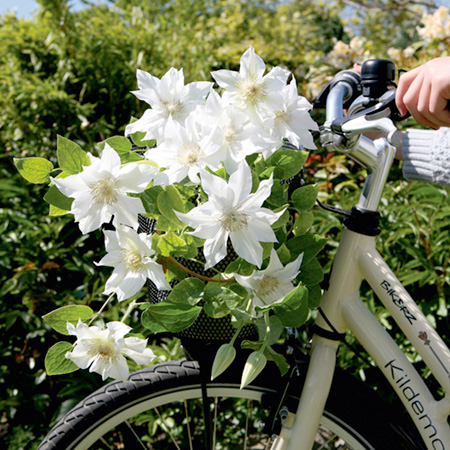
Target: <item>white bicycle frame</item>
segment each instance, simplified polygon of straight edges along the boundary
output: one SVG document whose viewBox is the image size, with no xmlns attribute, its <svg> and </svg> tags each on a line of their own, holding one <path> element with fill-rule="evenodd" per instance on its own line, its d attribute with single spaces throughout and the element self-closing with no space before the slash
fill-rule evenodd
<svg viewBox="0 0 450 450">
<path fill-rule="evenodd" d="M 336 330 L 332 330 L 319 314 L 316 324 L 322 329 L 344 333 L 346 329 L 350 330 L 381 370 L 411 417 L 429 450 L 450 449 L 450 427 L 446 419 L 450 414 L 450 351 L 376 249 L 376 238 L 345 229 L 335 257 L 328 290 L 324 295 L 321 306 L 325 316 Z M 286 421 L 279 437 L 272 448 L 278 450 L 311 450 L 332 382 L 339 341 L 313 335 L 310 362 L 297 413 Z M 359 291 L 363 279 L 366 280 L 409 340 L 416 349 L 447 395 L 436 401 L 419 374 L 384 328 L 360 299 Z M 385 140 L 383 145 L 375 147 L 371 141 L 362 137 L 356 147 L 358 154 L 355 160 L 369 162 L 369 175 L 359 205 L 371 211 L 377 210 L 380 199 L 396 149 Z M 391 143 L 399 142 L 394 136 L 396 128 L 389 119 L 380 118 L 379 122 L 371 120 L 371 127 L 391 135 Z M 350 125 L 360 133 L 367 130 L 367 120 L 364 127 L 361 119 Z M 340 102 L 330 98 L 332 91 L 328 99 L 327 110 L 337 104 L 342 106 L 342 93 L 337 93 Z M 340 117 L 335 108 L 328 120 Z"/>
</svg>

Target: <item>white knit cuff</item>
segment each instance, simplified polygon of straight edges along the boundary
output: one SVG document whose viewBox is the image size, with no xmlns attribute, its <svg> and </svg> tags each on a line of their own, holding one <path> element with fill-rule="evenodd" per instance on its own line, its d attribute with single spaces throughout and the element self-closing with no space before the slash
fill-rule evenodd
<svg viewBox="0 0 450 450">
<path fill-rule="evenodd" d="M 409 129 L 405 134 L 402 146 L 402 151 L 404 160 L 403 173 L 406 179 L 411 180 L 417 180 L 440 184 L 446 186 L 450 186 L 450 129 L 446 128 L 442 128 L 439 130 L 427 130 Z"/>
</svg>

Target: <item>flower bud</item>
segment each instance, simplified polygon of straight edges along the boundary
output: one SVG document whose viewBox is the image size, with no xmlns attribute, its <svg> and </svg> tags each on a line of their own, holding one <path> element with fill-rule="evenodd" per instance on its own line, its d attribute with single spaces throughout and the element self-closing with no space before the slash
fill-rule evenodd
<svg viewBox="0 0 450 450">
<path fill-rule="evenodd" d="M 266 364 L 267 359 L 262 351 L 255 351 L 249 356 L 244 367 L 243 373 L 242 375 L 241 384 L 240 388 L 242 389 L 252 382 L 259 374 L 264 368 Z"/>
<path fill-rule="evenodd" d="M 236 350 L 232 344 L 228 343 L 221 346 L 217 352 L 214 360 L 212 369 L 211 374 L 211 381 L 225 371 L 231 364 L 235 358 L 236 354 Z"/>
</svg>

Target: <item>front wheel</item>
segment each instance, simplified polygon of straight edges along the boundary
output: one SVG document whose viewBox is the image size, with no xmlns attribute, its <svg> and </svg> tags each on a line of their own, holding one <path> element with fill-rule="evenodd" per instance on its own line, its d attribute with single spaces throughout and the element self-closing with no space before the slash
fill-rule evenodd
<svg viewBox="0 0 450 450">
<path fill-rule="evenodd" d="M 101 388 L 85 399 L 62 419 L 50 432 L 37 450 L 97 450 L 128 449 L 163 450 L 206 449 L 205 435 L 214 449 L 270 449 L 274 436 L 263 433 L 263 427 L 271 411 L 265 407 L 268 398 L 275 395 L 279 378 L 276 371 L 267 370 L 255 380 L 255 384 L 240 390 L 240 371 L 227 373 L 220 380 L 207 383 L 208 408 L 211 412 L 208 433 L 205 433 L 202 394 L 202 379 L 198 363 L 182 360 L 152 366 L 131 374 L 129 382 L 113 382 Z M 356 405 L 354 400 L 361 400 L 353 386 L 343 386 L 338 376 L 316 437 L 315 449 L 354 449 L 418 449 L 423 448 L 414 444 L 415 438 L 401 427 L 388 421 L 386 411 L 376 420 L 371 409 L 380 407 L 368 397 L 363 398 L 364 404 Z M 299 396 L 291 391 L 286 399 L 286 404 L 296 404 Z M 340 402 L 345 389 L 348 396 L 345 403 Z"/>
</svg>

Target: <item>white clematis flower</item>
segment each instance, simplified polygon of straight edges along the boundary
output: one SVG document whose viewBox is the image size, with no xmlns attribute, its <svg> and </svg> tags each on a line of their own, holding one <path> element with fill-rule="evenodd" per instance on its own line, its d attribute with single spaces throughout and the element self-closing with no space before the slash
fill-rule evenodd
<svg viewBox="0 0 450 450">
<path fill-rule="evenodd" d="M 228 174 L 233 173 L 237 168 L 240 162 L 244 160 L 246 156 L 255 153 L 262 152 L 268 148 L 275 148 L 275 142 L 272 146 L 267 142 L 272 139 L 265 130 L 252 124 L 245 113 L 241 110 L 229 104 L 223 104 L 222 100 L 216 91 L 212 91 L 209 95 L 204 106 L 197 109 L 198 115 L 202 118 L 202 122 L 214 124 L 216 128 L 216 141 L 220 144 L 219 154 L 222 158 L 226 170 Z"/>
<path fill-rule="evenodd" d="M 238 274 L 234 274 L 236 281 L 251 292 L 253 295 L 253 310 L 255 306 L 266 306 L 274 302 L 283 298 L 295 288 L 292 282 L 297 276 L 303 259 L 303 253 L 295 260 L 283 266 L 280 261 L 276 251 L 272 248 L 269 266 L 263 270 L 256 270 L 249 276 L 243 276 Z"/>
<path fill-rule="evenodd" d="M 223 179 L 205 171 L 201 173 L 202 186 L 208 197 L 208 201 L 186 213 L 175 212 L 180 219 L 195 230 L 190 234 L 205 239 L 203 251 L 206 261 L 205 269 L 212 267 L 225 257 L 227 253 L 227 242 L 229 237 L 236 253 L 245 260 L 259 267 L 262 263 L 263 248 L 259 242 L 277 242 L 275 234 L 270 226 L 278 220 L 284 211 L 277 213 L 261 206 L 265 200 L 269 197 L 273 183 L 272 177 L 268 180 L 262 181 L 255 193 L 251 193 L 252 183 L 251 171 L 247 163 L 242 162 L 236 171 L 231 175 L 228 183 Z"/>
<path fill-rule="evenodd" d="M 145 153 L 145 157 L 149 160 L 153 161 L 161 168 L 166 168 L 155 179 L 155 185 L 163 184 L 167 185 L 180 182 L 187 177 L 194 183 L 199 183 L 200 179 L 198 175 L 201 169 L 208 167 L 217 171 L 223 157 L 219 152 L 220 146 L 216 138 L 215 129 L 212 129 L 208 126 L 203 126 L 197 122 L 195 114 L 191 114 L 186 120 L 185 127 L 174 121 L 169 121 L 164 133 L 164 140 L 161 144 Z"/>
<path fill-rule="evenodd" d="M 104 223 L 108 223 L 113 216 L 120 223 L 137 228 L 138 224 L 137 216 L 141 213 L 146 213 L 140 198 L 129 197 L 126 193 L 139 193 L 144 191 L 158 171 L 156 167 L 146 164 L 129 163 L 122 167 L 119 155 L 106 143 L 100 159 L 89 154 L 92 165 L 85 166 L 82 172 L 63 178 L 51 178 L 51 180 L 63 194 L 74 199 L 70 212 L 73 213 L 81 231 L 85 234 L 97 229 Z"/>
<path fill-rule="evenodd" d="M 309 115 L 309 111 L 312 106 L 304 97 L 299 96 L 295 79 L 293 79 L 290 83 L 281 90 L 279 94 L 283 101 L 280 108 L 272 110 L 264 121 L 264 126 L 269 130 L 272 135 L 281 139 L 286 138 L 297 147 L 303 146 L 309 149 L 316 149 L 312 135 L 309 130 L 318 130 L 318 126 Z"/>
<path fill-rule="evenodd" d="M 177 70 L 173 67 L 160 79 L 153 76 L 148 73 L 141 70 L 137 70 L 137 78 L 139 90 L 132 92 L 137 98 L 146 102 L 151 106 L 151 109 L 147 109 L 140 119 L 130 124 L 126 127 L 125 134 L 128 135 L 138 131 L 147 133 L 144 139 L 157 139 L 159 144 L 164 134 L 164 130 L 169 118 L 183 125 L 186 118 L 197 106 L 203 102 L 214 84 L 210 82 L 194 82 L 184 85 L 184 78 L 183 69 Z"/>
<path fill-rule="evenodd" d="M 148 341 L 135 337 L 123 337 L 133 329 L 121 322 L 108 322 L 105 330 L 97 326 L 89 326 L 79 321 L 76 327 L 68 321 L 67 325 L 67 329 L 70 335 L 77 337 L 73 351 L 67 352 L 65 356 L 82 369 L 89 368 L 89 372 L 95 372 L 101 374 L 104 381 L 109 377 L 121 380 L 126 380 L 129 374 L 129 370 L 127 362 L 124 355 L 132 359 L 139 364 L 149 364 L 155 357 L 153 351 L 146 347 Z"/>
<path fill-rule="evenodd" d="M 226 90 L 223 95 L 223 99 L 239 108 L 245 109 L 256 122 L 260 123 L 267 109 L 271 110 L 280 108 L 280 98 L 279 93 L 286 84 L 289 75 L 288 71 L 279 67 L 273 68 L 268 74 L 264 75 L 265 69 L 265 64 L 261 57 L 256 54 L 254 48 L 251 46 L 242 56 L 240 62 L 240 71 L 238 72 L 223 69 L 213 72 L 212 75 L 220 87 Z"/>
<path fill-rule="evenodd" d="M 116 225 L 116 231 L 104 231 L 105 237 L 105 244 L 107 253 L 100 261 L 97 265 L 111 266 L 114 267 L 114 271 L 106 283 L 104 294 L 116 293 L 118 300 L 121 301 L 129 298 L 136 294 L 144 285 L 148 279 L 151 279 L 160 290 L 170 290 L 171 287 L 166 278 L 162 266 L 151 256 L 155 255 L 155 251 L 151 248 L 152 242 L 151 234 L 139 233 L 128 227 Z"/>
</svg>

